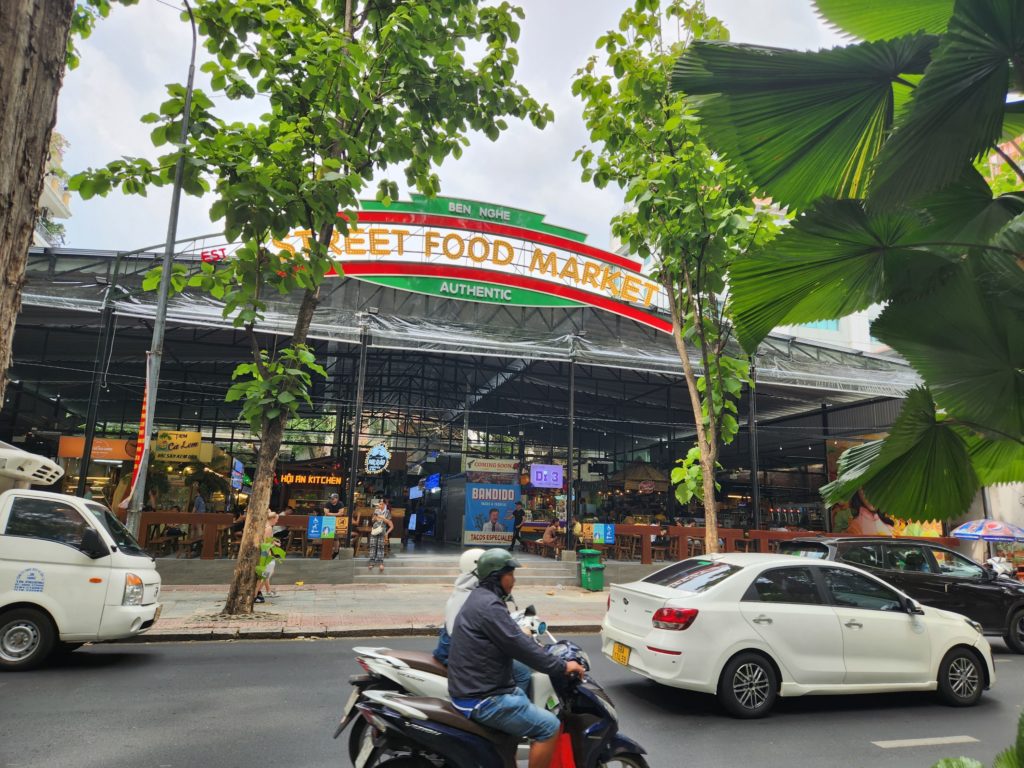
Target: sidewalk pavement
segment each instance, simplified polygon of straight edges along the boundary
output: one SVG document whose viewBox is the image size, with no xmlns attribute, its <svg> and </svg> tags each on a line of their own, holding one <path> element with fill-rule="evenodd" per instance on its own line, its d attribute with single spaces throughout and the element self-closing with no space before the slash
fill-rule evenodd
<svg viewBox="0 0 1024 768">
<path fill-rule="evenodd" d="M 162 612 L 154 628 L 132 640 L 139 642 L 203 640 L 422 635 L 435 635 L 443 619 L 444 607 L 451 590 L 443 585 L 373 584 L 335 585 L 320 584 L 276 586 L 279 596 L 255 606 L 253 615 L 228 617 L 220 615 L 228 589 L 227 585 L 165 586 L 161 591 Z M 515 590 L 515 602 L 521 609 L 533 603 L 540 618 L 547 622 L 554 632 L 598 632 L 606 609 L 607 593 L 585 591 L 578 587 L 555 587 L 525 586 Z"/>
</svg>

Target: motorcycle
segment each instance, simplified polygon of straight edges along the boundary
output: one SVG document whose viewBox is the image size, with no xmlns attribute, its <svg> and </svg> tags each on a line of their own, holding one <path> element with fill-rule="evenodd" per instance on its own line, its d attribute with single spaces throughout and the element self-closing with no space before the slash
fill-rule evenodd
<svg viewBox="0 0 1024 768">
<path fill-rule="evenodd" d="M 367 726 L 353 765 L 360 768 L 515 768 L 520 741 L 515 737 L 491 730 L 465 717 L 446 700 L 412 696 L 393 691 L 369 690 L 355 706 Z M 557 702 L 550 709 L 558 715 L 562 728 L 558 755 L 561 768 L 648 768 L 643 747 L 619 732 L 616 712 L 610 698 L 601 686 L 587 674 L 581 679 L 551 679 Z M 571 642 L 563 641 L 549 647 L 548 651 L 568 660 L 579 661 L 589 672 L 589 661 L 580 648 Z"/>
<path fill-rule="evenodd" d="M 364 670 L 364 674 L 351 676 L 349 680 L 352 689 L 334 735 L 335 740 L 352 724 L 347 744 L 350 759 L 354 763 L 362 745 L 367 724 L 359 715 L 357 704 L 371 691 L 402 692 L 413 696 L 448 700 L 448 669 L 430 653 L 361 646 L 353 649 L 358 663 Z M 535 609 L 531 604 L 525 610 L 512 612 L 512 617 L 521 628 L 539 642 L 543 639 L 552 644 L 557 642 L 545 623 L 537 617 Z M 538 673 L 533 676 L 530 688 L 533 703 L 541 707 L 548 707 L 555 699 L 555 694 L 548 676 Z"/>
</svg>

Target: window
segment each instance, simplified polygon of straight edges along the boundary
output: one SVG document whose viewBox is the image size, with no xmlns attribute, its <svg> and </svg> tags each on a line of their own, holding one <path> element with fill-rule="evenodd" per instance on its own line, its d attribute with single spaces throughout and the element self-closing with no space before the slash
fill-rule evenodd
<svg viewBox="0 0 1024 768">
<path fill-rule="evenodd" d="M 701 558 L 684 560 L 659 571 L 643 579 L 644 582 L 676 589 L 682 591 L 697 593 L 705 591 L 742 569 L 741 567 Z"/>
<path fill-rule="evenodd" d="M 884 611 L 903 611 L 899 595 L 894 591 L 872 578 L 843 569 L 825 568 L 824 575 L 829 594 L 834 605 Z"/>
<path fill-rule="evenodd" d="M 101 525 L 109 533 L 120 550 L 128 554 L 148 556 L 125 526 L 105 507 L 94 502 L 86 505 L 93 517 L 94 521 Z"/>
<path fill-rule="evenodd" d="M 800 327 L 811 329 L 830 331 L 839 331 L 839 322 L 838 318 L 833 320 L 821 320 L 800 324 Z"/>
<path fill-rule="evenodd" d="M 790 541 L 790 542 L 780 542 L 779 553 L 784 554 L 813 559 L 827 559 L 829 549 L 824 543 L 812 542 Z"/>
<path fill-rule="evenodd" d="M 930 572 L 931 568 L 923 546 L 911 544 L 885 544 L 886 556 L 886 568 L 906 572 Z"/>
<path fill-rule="evenodd" d="M 844 562 L 863 567 L 882 568 L 881 546 L 876 543 L 859 543 L 857 544 L 841 545 L 839 549 L 839 559 Z"/>
<path fill-rule="evenodd" d="M 964 557 L 948 550 L 936 548 L 931 548 L 931 552 L 936 562 L 939 574 L 946 576 L 969 579 L 982 579 L 984 575 L 983 568 Z"/>
<path fill-rule="evenodd" d="M 758 576 L 747 590 L 743 600 L 761 602 L 821 605 L 823 601 L 813 575 L 809 568 L 795 567 L 793 568 L 779 568 L 766 571 Z"/>
<path fill-rule="evenodd" d="M 77 548 L 81 546 L 83 533 L 89 527 L 76 509 L 69 505 L 48 499 L 25 497 L 18 497 L 13 500 L 5 534 L 15 536 L 21 536 L 57 542 Z"/>
</svg>

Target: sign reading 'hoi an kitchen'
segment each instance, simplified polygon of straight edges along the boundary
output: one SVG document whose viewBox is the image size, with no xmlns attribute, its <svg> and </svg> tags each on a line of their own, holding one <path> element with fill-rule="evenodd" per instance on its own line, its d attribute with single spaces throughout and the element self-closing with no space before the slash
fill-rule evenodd
<svg viewBox="0 0 1024 768">
<path fill-rule="evenodd" d="M 346 276 L 393 288 L 461 300 L 519 306 L 550 307 L 593 306 L 667 332 L 672 330 L 666 314 L 667 298 L 659 284 L 643 273 L 641 261 L 586 245 L 584 234 L 544 223 L 542 215 L 491 204 L 445 198 L 426 199 L 416 195 L 412 202 L 393 202 L 389 207 L 367 201 L 345 237 L 336 232 L 329 249 Z M 297 230 L 288 241 L 273 241 L 277 247 L 292 254 L 307 246 L 313 234 L 307 230 Z"/>
</svg>

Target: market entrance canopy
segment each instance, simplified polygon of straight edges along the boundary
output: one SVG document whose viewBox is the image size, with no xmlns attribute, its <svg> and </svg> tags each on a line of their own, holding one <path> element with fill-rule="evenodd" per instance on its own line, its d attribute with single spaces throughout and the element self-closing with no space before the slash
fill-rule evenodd
<svg viewBox="0 0 1024 768">
<path fill-rule="evenodd" d="M 452 299 L 524 307 L 593 307 L 624 317 L 663 332 L 671 332 L 666 293 L 660 285 L 644 274 L 642 262 L 585 244 L 585 234 L 544 223 L 542 215 L 487 203 L 446 198 L 427 199 L 416 195 L 412 202 L 396 202 L 388 206 L 366 201 L 346 236 L 336 234 L 330 245 L 331 254 L 342 266 L 343 275 L 390 288 Z M 298 230 L 289 241 L 273 241 L 275 246 L 292 253 L 309 244 L 310 230 Z"/>
</svg>

